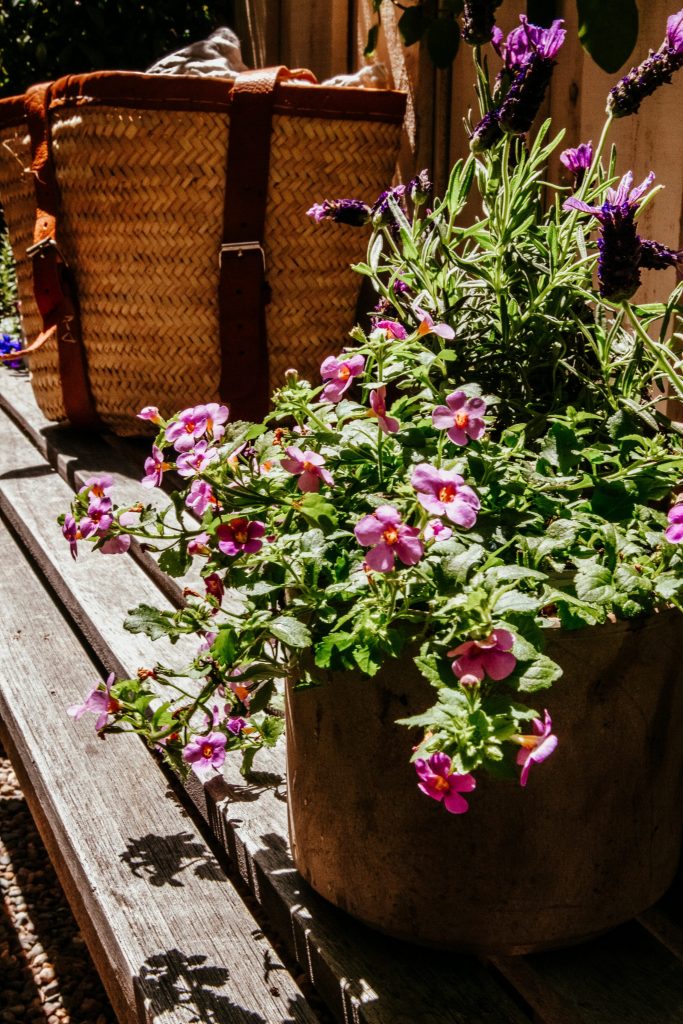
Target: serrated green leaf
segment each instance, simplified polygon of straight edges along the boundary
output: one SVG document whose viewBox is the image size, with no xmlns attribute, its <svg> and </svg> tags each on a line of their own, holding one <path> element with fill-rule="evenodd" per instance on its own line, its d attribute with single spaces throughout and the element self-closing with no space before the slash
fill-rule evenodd
<svg viewBox="0 0 683 1024">
<path fill-rule="evenodd" d="M 589 604 L 600 605 L 608 603 L 612 600 L 614 593 L 613 580 L 611 571 L 605 566 L 600 565 L 594 562 L 590 562 L 579 570 L 574 579 L 576 594 L 579 599 Z"/>
<path fill-rule="evenodd" d="M 223 627 L 218 632 L 211 646 L 211 655 L 221 664 L 228 667 L 232 665 L 235 659 L 237 648 L 235 631 L 229 627 Z"/>
<path fill-rule="evenodd" d="M 522 692 L 533 692 L 537 690 L 548 688 L 557 679 L 562 675 L 562 668 L 545 655 L 540 655 L 529 664 L 524 666 L 523 670 L 517 680 L 518 689 Z"/>
<path fill-rule="evenodd" d="M 268 625 L 269 632 L 275 637 L 290 647 L 299 649 L 309 647 L 312 641 L 311 633 L 307 626 L 295 618 L 288 616 L 280 616 L 271 621 Z"/>
<path fill-rule="evenodd" d="M 493 610 L 496 615 L 504 615 L 509 612 L 526 613 L 537 611 L 541 603 L 540 599 L 517 591 L 509 591 L 501 596 L 501 597 L 496 603 Z"/>
<path fill-rule="evenodd" d="M 142 633 L 155 640 L 167 635 L 172 630 L 171 616 L 153 607 L 143 604 L 136 608 L 129 610 L 123 624 L 125 629 L 132 633 Z"/>
<path fill-rule="evenodd" d="M 189 569 L 192 561 L 191 557 L 187 553 L 186 547 L 182 547 L 173 546 L 165 549 L 160 555 L 158 559 L 159 568 L 164 572 L 173 577 L 179 577 L 185 575 Z"/>
<path fill-rule="evenodd" d="M 259 731 L 266 747 L 274 747 L 286 728 L 284 719 L 274 716 L 267 716 L 260 724 Z"/>
</svg>

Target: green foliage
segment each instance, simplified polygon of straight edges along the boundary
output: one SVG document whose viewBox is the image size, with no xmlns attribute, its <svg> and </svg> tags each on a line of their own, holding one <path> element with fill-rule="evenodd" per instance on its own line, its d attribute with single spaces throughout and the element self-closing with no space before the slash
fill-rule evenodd
<svg viewBox="0 0 683 1024">
<path fill-rule="evenodd" d="M 206 36 L 217 26 L 232 23 L 233 7 L 231 0 L 219 0 L 191 5 L 177 0 L 167 0 L 162 4 L 149 4 L 134 0 L 5 0 L 0 8 L 0 95 L 20 94 L 30 84 L 59 77 L 64 74 L 104 69 L 143 70 L 163 55 Z"/>
</svg>

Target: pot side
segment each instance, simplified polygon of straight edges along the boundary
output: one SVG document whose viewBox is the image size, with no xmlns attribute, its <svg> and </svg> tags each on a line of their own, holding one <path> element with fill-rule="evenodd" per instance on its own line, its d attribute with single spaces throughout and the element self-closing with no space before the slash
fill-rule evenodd
<svg viewBox="0 0 683 1024">
<path fill-rule="evenodd" d="M 531 704 L 550 709 L 560 745 L 550 759 L 532 767 L 526 788 L 480 775 L 466 815 L 455 816 L 419 792 L 409 758 L 420 733 L 395 724 L 396 719 L 421 712 L 433 703 L 434 692 L 408 657 L 387 663 L 373 680 L 351 673 L 329 673 L 325 686 L 288 694 L 287 727 L 290 836 L 295 867 L 318 893 L 363 922 L 392 936 L 427 945 L 478 953 L 511 955 L 576 943 L 624 922 L 653 904 L 670 885 L 678 864 L 683 817 L 683 667 L 680 613 L 673 609 L 639 621 L 621 622 L 575 632 L 558 631 L 549 639 L 548 652 L 565 670 L 551 691 L 531 695 Z"/>
</svg>

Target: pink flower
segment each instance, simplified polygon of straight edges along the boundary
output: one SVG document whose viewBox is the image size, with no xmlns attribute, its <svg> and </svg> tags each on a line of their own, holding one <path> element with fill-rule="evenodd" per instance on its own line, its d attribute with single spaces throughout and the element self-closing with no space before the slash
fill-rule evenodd
<svg viewBox="0 0 683 1024">
<path fill-rule="evenodd" d="M 193 557 L 197 555 L 206 555 L 210 554 L 210 550 L 209 543 L 210 539 L 208 533 L 204 532 L 203 531 L 189 541 L 187 547 L 188 554 Z"/>
<path fill-rule="evenodd" d="M 436 542 L 446 541 L 452 536 L 453 532 L 451 528 L 445 525 L 438 519 L 429 521 L 424 530 L 424 537 L 427 541 L 432 540 Z"/>
<path fill-rule="evenodd" d="M 101 553 L 105 555 L 126 553 L 130 549 L 131 539 L 130 535 L 124 534 L 120 534 L 106 540 L 99 549 Z"/>
<path fill-rule="evenodd" d="M 193 448 L 197 440 L 205 433 L 207 422 L 207 415 L 204 406 L 196 406 L 184 410 L 178 414 L 178 418 L 166 427 L 165 436 L 169 443 L 173 444 L 178 452 L 186 452 Z"/>
<path fill-rule="evenodd" d="M 534 731 L 534 735 L 517 735 L 510 738 L 515 742 L 523 748 L 518 752 L 516 762 L 523 767 L 520 776 L 520 786 L 526 786 L 529 772 L 532 764 L 540 763 L 552 754 L 558 744 L 558 739 L 552 732 L 552 721 L 548 711 L 544 709 L 544 720 L 534 719 L 532 724 Z"/>
<path fill-rule="evenodd" d="M 444 323 L 435 323 L 431 315 L 427 311 L 415 306 L 415 311 L 421 319 L 417 332 L 419 336 L 423 336 L 432 333 L 437 335 L 444 339 L 450 340 L 455 337 L 455 332 L 451 327 Z"/>
<path fill-rule="evenodd" d="M 207 596 L 213 596 L 220 604 L 225 593 L 223 579 L 215 572 L 208 575 L 204 578 L 204 582 Z"/>
<path fill-rule="evenodd" d="M 424 552 L 422 543 L 419 539 L 419 529 L 402 524 L 399 512 L 391 506 L 385 505 L 377 508 L 375 512 L 362 518 L 355 527 L 354 533 L 358 542 L 364 546 L 374 545 L 366 555 L 366 563 L 370 568 L 380 572 L 391 572 L 395 567 L 395 556 L 406 565 L 414 565 L 420 560 Z"/>
<path fill-rule="evenodd" d="M 91 498 L 88 508 L 87 515 L 82 518 L 79 523 L 80 532 L 82 538 L 86 538 L 96 533 L 100 535 L 105 535 L 113 523 L 112 504 L 110 498 Z"/>
<path fill-rule="evenodd" d="M 429 513 L 439 516 L 445 515 L 449 520 L 464 528 L 468 529 L 475 524 L 480 504 L 478 497 L 470 487 L 464 484 L 463 478 L 454 471 L 439 470 L 427 463 L 420 463 L 414 470 L 411 479 L 412 486 L 418 493 L 418 500 Z"/>
<path fill-rule="evenodd" d="M 469 676 L 481 682 L 485 675 L 496 681 L 504 679 L 512 673 L 516 665 L 516 658 L 511 652 L 514 642 L 513 634 L 504 629 L 494 629 L 487 639 L 479 641 L 468 641 L 448 652 L 448 657 L 457 656 L 451 667 L 454 673 L 461 681 L 472 682 Z"/>
<path fill-rule="evenodd" d="M 362 373 L 366 361 L 362 355 L 353 355 L 348 358 L 327 357 L 322 363 L 320 369 L 322 379 L 330 381 L 323 389 L 321 397 L 326 400 L 334 403 L 338 402 L 352 383 L 354 378 Z"/>
<path fill-rule="evenodd" d="M 242 717 L 230 717 L 226 723 L 226 729 L 234 735 L 238 737 L 246 727 L 248 722 Z"/>
<path fill-rule="evenodd" d="M 196 443 L 194 448 L 179 455 L 177 462 L 177 470 L 180 475 L 184 477 L 189 477 L 201 473 L 207 465 L 218 458 L 218 451 L 214 448 L 209 448 L 207 441 L 203 440 Z"/>
<path fill-rule="evenodd" d="M 161 485 L 164 472 L 172 468 L 172 464 L 167 463 L 164 459 L 164 453 L 155 445 L 152 446 L 152 456 L 146 459 L 144 466 L 146 474 L 140 483 L 146 487 L 153 487 Z"/>
<path fill-rule="evenodd" d="M 384 433 L 394 433 L 398 431 L 400 427 L 399 421 L 392 417 L 387 416 L 386 399 L 386 386 L 381 386 L 370 392 L 370 400 L 371 410 L 369 414 L 377 417 L 380 428 Z"/>
<path fill-rule="evenodd" d="M 158 408 L 154 406 L 146 406 L 137 414 L 137 418 L 151 422 L 155 424 L 161 424 L 162 420 Z"/>
<path fill-rule="evenodd" d="M 438 801 L 442 801 L 447 811 L 454 814 L 461 814 L 467 812 L 469 806 L 460 793 L 470 792 L 476 788 L 476 782 L 471 774 L 457 774 L 451 771 L 452 762 L 450 757 L 444 753 L 438 752 L 429 757 L 427 761 L 418 758 L 415 762 L 415 767 L 419 780 L 418 787 L 424 794 Z"/>
<path fill-rule="evenodd" d="M 183 748 L 183 759 L 193 765 L 195 769 L 200 768 L 220 768 L 225 760 L 225 750 L 227 739 L 222 733 L 212 732 L 205 736 L 196 736 Z"/>
<path fill-rule="evenodd" d="M 223 436 L 225 432 L 225 424 L 229 418 L 229 411 L 228 407 L 215 403 L 208 403 L 197 408 L 205 414 L 206 430 L 214 440 L 220 440 Z"/>
<path fill-rule="evenodd" d="M 375 326 L 375 330 L 383 330 L 390 338 L 398 340 L 405 340 L 408 336 L 406 329 L 399 323 L 391 320 L 381 320 L 376 322 Z"/>
<path fill-rule="evenodd" d="M 217 636 L 217 632 L 208 631 L 203 634 L 203 638 L 197 650 L 200 653 L 210 650 Z"/>
<path fill-rule="evenodd" d="M 215 504 L 216 500 L 211 485 L 206 481 L 199 479 L 194 479 L 184 502 L 199 516 L 202 516 L 210 504 Z"/>
<path fill-rule="evenodd" d="M 112 477 L 108 474 L 101 475 L 88 478 L 80 489 L 78 493 L 81 494 L 89 492 L 90 496 L 94 498 L 109 498 L 113 489 L 113 482 Z"/>
<path fill-rule="evenodd" d="M 67 714 L 78 721 L 86 712 L 92 712 L 98 715 L 94 728 L 99 731 L 106 726 L 110 714 L 115 714 L 120 708 L 120 704 L 111 694 L 111 687 L 115 680 L 115 673 L 110 673 L 102 690 L 102 684 L 98 682 L 91 690 L 82 704 L 70 706 L 67 710 Z"/>
<path fill-rule="evenodd" d="M 469 439 L 478 440 L 484 432 L 485 428 L 483 417 L 486 410 L 486 403 L 484 399 L 478 397 L 468 398 L 464 392 L 456 391 L 446 397 L 446 406 L 439 406 L 432 412 L 432 423 L 438 429 L 447 429 L 447 435 L 456 445 L 463 446 L 467 444 Z"/>
<path fill-rule="evenodd" d="M 671 543 L 680 543 L 683 539 L 683 502 L 679 502 L 671 507 L 667 514 L 667 518 L 669 525 L 665 532 L 666 539 Z"/>
<path fill-rule="evenodd" d="M 76 521 L 72 514 L 66 514 L 62 528 L 63 535 L 70 545 L 70 551 L 73 559 L 77 559 L 77 541 L 82 539 L 82 534 Z"/>
<path fill-rule="evenodd" d="M 250 521 L 245 517 L 238 517 L 227 523 L 220 524 L 215 531 L 219 540 L 218 547 L 225 554 L 232 556 L 242 553 L 253 553 L 259 551 L 263 545 L 260 539 L 265 533 L 265 524 L 259 521 Z"/>
<path fill-rule="evenodd" d="M 318 492 L 321 480 L 331 486 L 333 485 L 333 479 L 328 470 L 324 469 L 325 460 L 321 455 L 309 450 L 304 452 L 296 446 L 286 447 L 286 454 L 290 457 L 281 459 L 281 464 L 285 470 L 300 477 L 296 485 L 303 492 Z"/>
</svg>

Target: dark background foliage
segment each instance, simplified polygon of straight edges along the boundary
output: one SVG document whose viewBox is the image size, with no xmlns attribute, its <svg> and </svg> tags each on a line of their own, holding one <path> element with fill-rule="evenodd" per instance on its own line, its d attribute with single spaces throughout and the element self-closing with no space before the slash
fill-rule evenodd
<svg viewBox="0 0 683 1024">
<path fill-rule="evenodd" d="M 105 69 L 143 70 L 160 57 L 193 41 L 206 37 L 216 26 L 233 24 L 233 0 L 213 0 L 203 3 L 181 0 L 157 0 L 151 3 L 140 0 L 0 0 L 0 95 L 20 94 L 29 85 L 41 80 L 51 80 L 63 74 Z"/>
</svg>

